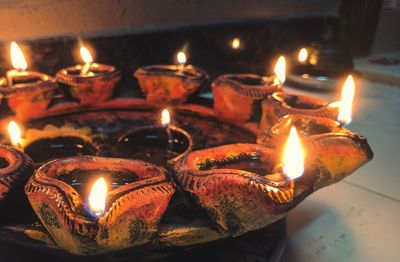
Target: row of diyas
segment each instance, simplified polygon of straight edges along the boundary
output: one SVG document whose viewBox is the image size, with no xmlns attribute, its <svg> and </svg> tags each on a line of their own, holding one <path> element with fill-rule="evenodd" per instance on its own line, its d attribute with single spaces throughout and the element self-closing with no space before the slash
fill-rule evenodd
<svg viewBox="0 0 400 262">
<path fill-rule="evenodd" d="M 264 227 L 285 216 L 287 212 L 315 190 L 342 179 L 372 158 L 372 153 L 365 139 L 342 126 L 351 120 L 351 105 L 354 95 L 354 82 L 350 76 L 343 88 L 341 101 L 328 105 L 312 98 L 297 96 L 288 96 L 280 91 L 284 82 L 284 59 L 280 58 L 276 67 L 276 76 L 268 78 L 252 75 L 236 75 L 222 76 L 213 83 L 214 101 L 214 113 L 221 120 L 240 125 L 250 121 L 260 122 L 266 132 L 258 137 L 258 144 L 233 144 L 190 152 L 190 142 L 179 157 L 172 162 L 173 172 L 169 172 L 147 162 L 131 159 L 104 158 L 92 156 L 65 157 L 42 164 L 32 176 L 32 163 L 23 152 L 7 146 L 2 146 L 0 158 L 6 162 L 5 167 L 0 169 L 0 178 L 7 182 L 0 198 L 5 200 L 10 189 L 23 185 L 30 178 L 24 189 L 35 212 L 54 240 L 59 246 L 72 253 L 82 255 L 94 255 L 148 243 L 170 246 L 185 246 L 237 235 Z M 161 221 L 176 191 L 180 191 L 202 209 L 207 217 L 207 223 L 195 223 L 172 227 L 162 226 Z M 181 65 L 173 69 L 156 66 L 143 68 L 151 73 L 143 76 L 150 84 L 178 90 L 182 94 L 187 84 L 183 79 L 192 79 L 192 74 L 181 73 L 186 67 Z M 170 92 L 146 89 L 149 103 L 165 101 L 176 103 L 185 101 L 187 95 L 178 95 L 179 99 L 168 100 Z M 161 126 L 155 127 L 168 137 L 163 142 L 168 151 L 173 129 L 164 110 Z M 51 127 L 39 141 L 51 134 L 55 137 L 71 134 L 71 128 L 61 128 Z M 120 139 L 141 142 L 142 134 L 150 132 L 148 128 L 143 128 L 137 133 L 130 133 Z M 13 142 L 19 149 L 26 151 L 29 145 L 16 135 Z M 77 71 L 76 75 L 91 74 L 89 61 Z M 86 134 L 88 130 L 73 130 L 73 136 Z M 147 145 L 141 144 L 139 149 L 144 149 Z M 12 121 L 10 127 L 16 127 Z"/>
</svg>

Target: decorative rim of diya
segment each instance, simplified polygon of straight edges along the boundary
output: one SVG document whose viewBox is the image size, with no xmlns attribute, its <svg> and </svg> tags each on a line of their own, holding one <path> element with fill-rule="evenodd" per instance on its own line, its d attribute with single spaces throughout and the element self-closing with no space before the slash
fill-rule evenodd
<svg viewBox="0 0 400 262">
<path fill-rule="evenodd" d="M 168 164 L 173 164 L 175 163 L 184 156 L 191 152 L 193 148 L 193 140 L 190 134 L 186 131 L 176 126 L 171 124 L 168 129 L 178 132 L 182 134 L 187 138 L 188 142 L 188 146 L 186 150 L 175 157 L 167 161 Z M 163 129 L 167 128 L 161 125 L 147 125 L 149 126 L 145 126 L 134 128 L 133 128 L 125 132 L 118 138 L 117 143 L 119 144 L 128 136 L 137 132 L 139 132 L 145 130 L 149 130 L 157 128 Z"/>
<path fill-rule="evenodd" d="M 33 173 L 33 163 L 31 159 L 27 155 L 20 151 L 10 146 L 0 145 L 0 158 L 6 162 L 6 166 L 0 168 L 0 202 L 4 198 L 6 194 L 10 191 L 14 185 L 21 182 L 21 187 L 24 181 L 28 180 L 29 176 Z"/>
<path fill-rule="evenodd" d="M 262 134 L 257 138 L 257 143 L 262 144 L 269 135 L 278 136 L 283 138 L 287 137 L 290 131 L 291 126 L 295 126 L 299 134 L 303 140 L 307 139 L 312 136 L 314 138 L 321 136 L 326 136 L 332 134 L 338 135 L 339 133 L 348 134 L 352 133 L 348 129 L 344 128 L 341 124 L 334 120 L 324 117 L 308 115 L 294 114 L 290 114 L 284 116 L 277 121 L 271 128 Z M 320 131 L 309 133 L 311 134 L 305 134 L 304 128 L 306 127 L 309 129 L 316 126 L 320 126 Z M 286 133 L 281 133 L 282 129 L 284 129 Z M 314 126 L 307 126 L 311 124 Z"/>
<path fill-rule="evenodd" d="M 242 95 L 256 99 L 262 99 L 273 92 L 275 92 L 281 88 L 281 84 L 274 81 L 275 77 L 273 76 L 270 77 L 253 74 L 226 74 L 218 77 L 213 83 L 213 87 L 217 87 L 217 86 L 222 84 L 226 84 L 233 88 Z"/>
<path fill-rule="evenodd" d="M 43 73 L 32 71 L 23 71 L 32 76 L 36 77 L 39 79 L 37 82 L 27 83 L 19 83 L 9 86 L 6 78 L 0 78 L 0 94 L 6 97 L 23 93 L 30 93 L 36 91 L 48 91 L 56 89 L 58 87 L 55 78 Z"/>
<path fill-rule="evenodd" d="M 56 80 L 64 84 L 70 85 L 74 85 L 82 83 L 87 83 L 87 81 L 96 81 L 101 80 L 105 81 L 115 77 L 117 78 L 120 77 L 120 71 L 115 66 L 95 63 L 90 63 L 90 71 L 95 73 L 92 75 L 81 75 L 80 72 L 84 65 L 77 65 L 65 68 L 57 72 L 56 76 Z"/>
<path fill-rule="evenodd" d="M 190 188 L 195 191 L 204 189 L 206 182 L 201 182 L 197 179 L 205 178 L 209 176 L 221 174 L 240 177 L 243 181 L 241 183 L 250 185 L 257 190 L 266 193 L 277 204 L 288 204 L 293 197 L 293 192 L 290 192 L 288 185 L 284 179 L 278 181 L 269 179 L 267 175 L 275 175 L 276 163 L 271 164 L 271 174 L 259 174 L 239 169 L 223 168 L 219 168 L 215 166 L 231 163 L 242 159 L 251 161 L 251 159 L 262 158 L 277 161 L 277 152 L 272 149 L 256 144 L 243 144 L 239 143 L 198 150 L 191 152 L 180 160 L 174 167 L 175 171 L 179 173 L 186 171 L 184 175 L 189 174 L 194 178 L 188 179 L 178 174 L 177 176 L 183 188 Z M 284 193 L 280 192 L 281 189 L 285 189 Z"/>
<path fill-rule="evenodd" d="M 295 110 L 300 113 L 306 113 L 323 111 L 327 108 L 338 108 L 338 106 L 336 102 L 329 102 L 325 100 L 309 96 L 288 94 L 284 92 L 276 92 L 269 96 L 271 100 L 279 102 L 280 105 L 286 109 Z M 297 103 L 299 101 L 305 104 L 310 105 L 311 108 L 304 108 L 293 106 L 292 101 L 290 101 L 286 100 L 291 98 L 296 98 L 296 101 L 293 102 Z"/>
<path fill-rule="evenodd" d="M 139 67 L 134 73 L 134 77 L 138 78 L 150 76 L 167 76 L 176 77 L 180 78 L 187 79 L 194 81 L 202 82 L 209 78 L 208 74 L 203 70 L 197 67 L 190 65 L 150 65 L 148 66 Z"/>
<path fill-rule="evenodd" d="M 73 253 L 80 254 L 97 254 L 111 250 L 125 248 L 133 244 L 133 242 L 121 244 L 124 239 L 118 239 L 117 232 L 113 232 L 114 239 L 109 239 L 109 235 L 113 229 L 122 230 L 116 225 L 120 219 L 130 218 L 124 222 L 134 223 L 134 219 L 139 219 L 146 213 L 140 213 L 142 209 L 135 205 L 125 203 L 136 203 L 133 199 L 148 194 L 146 198 L 141 201 L 152 201 L 157 200 L 152 207 L 155 217 L 148 218 L 151 227 L 155 226 L 161 218 L 175 190 L 173 183 L 163 170 L 155 165 L 143 161 L 131 159 L 110 158 L 87 156 L 78 156 L 58 159 L 45 164 L 38 168 L 25 186 L 25 191 L 32 206 L 43 224 L 53 237 L 57 244 Z M 87 171 L 110 172 L 122 172 L 127 175 L 131 175 L 137 180 L 108 191 L 104 211 L 100 217 L 94 217 L 87 209 L 87 203 L 71 185 L 58 179 L 59 177 L 78 170 Z M 66 234 L 72 234 L 72 241 L 76 242 L 75 249 L 67 249 L 71 247 Z M 43 205 L 47 206 L 54 215 L 40 213 Z M 88 239 L 95 242 L 92 247 Z M 123 230 L 129 233 L 128 227 Z M 154 234 L 152 230 L 149 234 Z M 145 238 L 145 242 L 150 240 Z M 60 230 L 64 232 L 60 234 Z"/>
</svg>

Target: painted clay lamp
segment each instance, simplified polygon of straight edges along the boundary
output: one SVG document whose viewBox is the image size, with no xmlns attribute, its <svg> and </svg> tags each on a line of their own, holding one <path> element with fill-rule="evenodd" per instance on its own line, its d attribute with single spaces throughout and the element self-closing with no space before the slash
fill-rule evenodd
<svg viewBox="0 0 400 262">
<path fill-rule="evenodd" d="M 275 92 L 262 102 L 262 115 L 260 125 L 261 129 L 265 130 L 272 127 L 277 120 L 282 117 L 289 114 L 296 114 L 318 116 L 331 119 L 336 120 L 339 112 L 339 102 L 330 102 L 320 99 L 308 96 L 300 95 L 293 95 L 282 92 Z M 343 88 L 349 85 L 354 85 L 354 81 L 352 77 L 348 76 Z"/>
<path fill-rule="evenodd" d="M 212 87 L 214 102 L 214 112 L 218 118 L 224 121 L 241 125 L 247 122 L 259 122 L 261 115 L 261 102 L 269 95 L 281 89 L 280 81 L 277 81 L 275 76 L 268 77 L 251 74 L 227 74 L 219 77 L 212 83 Z M 275 68 L 276 75 L 279 75 L 279 71 L 284 70 L 284 57 L 280 57 L 277 62 Z"/>
<path fill-rule="evenodd" d="M 325 171 L 325 177 L 318 183 L 314 186 L 320 187 L 334 183 L 342 179 L 348 174 L 353 172 L 358 168 L 373 158 L 373 153 L 367 141 L 364 137 L 353 132 L 342 126 L 351 122 L 352 103 L 354 96 L 354 82 L 349 80 L 342 91 L 342 99 L 340 102 L 340 110 L 338 116 L 338 121 L 322 117 L 316 116 L 294 114 L 285 116 L 278 120 L 274 126 L 258 137 L 257 143 L 276 150 L 281 150 L 283 142 L 288 133 L 291 126 L 295 126 L 299 132 L 301 138 L 306 151 L 310 152 L 308 161 L 321 163 Z"/>
<path fill-rule="evenodd" d="M 192 152 L 180 160 L 175 166 L 176 174 L 176 180 L 182 189 L 200 206 L 207 212 L 211 219 L 228 235 L 236 236 L 248 231 L 264 227 L 284 216 L 288 210 L 302 200 L 305 192 L 302 187 L 295 187 L 293 179 L 303 174 L 303 167 L 298 167 L 282 169 L 281 153 L 266 147 L 252 144 L 231 144 Z M 294 159 L 288 158 L 285 167 L 296 159 L 301 152 L 295 152 L 291 155 Z"/>
<path fill-rule="evenodd" d="M 173 184 L 161 169 L 151 164 L 137 160 L 83 156 L 63 158 L 48 163 L 40 167 L 31 178 L 25 187 L 25 191 L 35 212 L 54 240 L 59 246 L 73 254 L 84 255 L 97 255 L 103 253 L 110 252 L 149 242 L 156 233 L 159 222 L 169 203 L 170 199 L 175 191 Z"/>
<path fill-rule="evenodd" d="M 157 107 L 163 107 L 169 105 L 177 105 L 186 102 L 189 96 L 194 93 L 208 80 L 208 74 L 201 69 L 190 65 L 186 65 L 187 55 L 182 51 L 177 52 L 177 57 L 178 65 L 151 65 L 138 68 L 134 73 L 134 75 L 137 79 L 142 92 L 146 97 L 147 104 Z"/>
<path fill-rule="evenodd" d="M 12 64 L 15 69 L 7 71 L 6 77 L 0 78 L 0 94 L 4 97 L 6 97 L 10 108 L 16 115 L 18 119 L 23 120 L 38 117 L 44 115 L 49 105 L 53 95 L 53 90 L 57 88 L 57 85 L 54 79 L 48 75 L 39 72 L 27 71 L 27 63 L 21 50 L 15 42 L 11 42 L 10 53 Z"/>
<path fill-rule="evenodd" d="M 88 105 L 96 105 L 108 100 L 112 97 L 113 91 L 121 78 L 120 71 L 114 66 L 96 63 L 93 62 L 93 58 L 89 51 L 85 46 L 80 46 L 80 55 L 85 64 L 81 64 L 66 68 L 59 71 L 56 76 L 56 80 L 60 83 L 64 90 L 73 97 L 79 100 L 81 104 Z"/>
<path fill-rule="evenodd" d="M 118 151 L 123 153 L 123 155 L 128 157 L 147 161 L 157 165 L 166 166 L 174 163 L 181 157 L 191 150 L 193 142 L 190 135 L 184 130 L 172 124 L 170 114 L 168 110 L 164 109 L 161 115 L 161 123 L 154 125 L 140 127 L 133 130 L 129 131 L 120 138 L 117 145 Z"/>
<path fill-rule="evenodd" d="M 98 151 L 97 147 L 92 138 L 90 128 L 76 128 L 69 124 L 64 125 L 59 128 L 53 125 L 47 125 L 42 129 L 27 129 L 23 137 L 20 126 L 14 121 L 10 121 L 8 125 L 8 132 L 11 144 L 23 151 L 30 156 L 36 165 L 40 165 L 47 162 L 55 159 L 69 156 L 90 155 L 96 155 Z"/>
<path fill-rule="evenodd" d="M 21 201 L 17 199 L 13 199 L 13 194 L 14 196 L 19 195 L 15 193 L 17 193 L 22 191 L 24 185 L 33 172 L 33 164 L 31 159 L 27 155 L 20 151 L 12 147 L 4 145 L 0 145 L 0 219 L 4 214 L 1 209 L 5 203 L 9 203 L 13 201 Z M 13 210 L 17 207 L 13 206 Z"/>
</svg>

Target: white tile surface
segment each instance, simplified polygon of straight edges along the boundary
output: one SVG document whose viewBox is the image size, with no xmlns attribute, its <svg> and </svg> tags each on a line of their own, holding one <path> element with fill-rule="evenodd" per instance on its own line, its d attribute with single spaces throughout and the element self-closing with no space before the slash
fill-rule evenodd
<svg viewBox="0 0 400 262">
<path fill-rule="evenodd" d="M 400 202 L 389 199 L 359 188 L 358 188 L 343 181 L 333 186 L 322 189 L 311 196 L 289 213 L 288 220 L 288 243 L 282 261 L 305 261 L 309 262 L 318 261 L 330 262 L 345 261 L 363 262 L 374 261 L 383 261 L 387 262 L 400 260 L 399 250 L 400 236 L 399 218 L 400 214 Z"/>
</svg>

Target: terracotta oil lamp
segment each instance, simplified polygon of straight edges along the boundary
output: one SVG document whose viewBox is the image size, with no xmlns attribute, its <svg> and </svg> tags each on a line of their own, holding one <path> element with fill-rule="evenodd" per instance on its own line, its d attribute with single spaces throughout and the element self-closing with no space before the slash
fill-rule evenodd
<svg viewBox="0 0 400 262">
<path fill-rule="evenodd" d="M 159 165 L 164 166 L 175 163 L 178 159 L 190 151 L 193 143 L 190 135 L 184 130 L 176 126 L 171 124 L 170 115 L 168 110 L 164 109 L 161 115 L 161 123 L 155 125 L 139 127 L 129 131 L 120 138 L 117 145 L 118 151 L 129 157 L 146 161 Z"/>
<path fill-rule="evenodd" d="M 340 103 L 340 110 L 338 116 L 338 121 L 318 116 L 302 115 L 288 115 L 278 120 L 274 126 L 258 137 L 257 142 L 262 145 L 281 151 L 282 142 L 287 135 L 291 126 L 295 126 L 299 131 L 301 137 L 311 162 L 320 163 L 324 169 L 325 176 L 320 178 L 320 182 L 314 186 L 319 187 L 331 184 L 340 180 L 373 158 L 373 153 L 365 138 L 343 127 L 344 124 L 348 124 L 351 120 L 352 103 L 354 96 L 354 85 L 347 84 L 343 89 L 342 94 L 342 99 Z"/>
<path fill-rule="evenodd" d="M 55 159 L 69 156 L 90 155 L 96 155 L 98 151 L 96 144 L 93 141 L 91 137 L 91 130 L 88 128 L 76 128 L 69 124 L 59 127 L 59 128 L 53 125 L 47 125 L 42 129 L 28 129 L 22 138 L 21 130 L 18 124 L 14 121 L 10 121 L 8 128 L 11 144 L 20 149 L 30 156 L 37 166 Z"/>
<path fill-rule="evenodd" d="M 56 79 L 64 88 L 69 93 L 75 98 L 79 100 L 81 104 L 88 105 L 96 105 L 108 100 L 112 97 L 113 91 L 121 78 L 120 71 L 113 66 L 103 64 L 93 63 L 93 59 L 89 51 L 86 47 L 82 46 L 80 49 L 80 54 L 84 62 L 84 65 L 77 65 L 60 70 L 56 75 Z"/>
<path fill-rule="evenodd" d="M 262 102 L 262 115 L 260 125 L 261 129 L 265 130 L 272 127 L 277 120 L 282 117 L 289 114 L 297 114 L 317 116 L 328 118 L 336 120 L 339 113 L 340 102 L 328 102 L 328 101 L 312 97 L 301 95 L 294 95 L 281 92 L 276 92 L 269 96 Z M 347 79 L 342 90 L 347 88 L 349 86 L 355 86 L 354 81 L 351 75 Z"/>
<path fill-rule="evenodd" d="M 23 187 L 28 179 L 33 173 L 33 167 L 32 160 L 26 155 L 22 152 L 12 147 L 4 145 L 0 145 L 0 219 L 4 214 L 1 208 L 6 202 L 15 201 L 21 201 L 17 199 L 10 199 L 15 192 L 22 191 Z"/>
<path fill-rule="evenodd" d="M 268 77 L 251 74 L 229 74 L 218 77 L 212 84 L 212 88 L 214 100 L 214 111 L 217 117 L 227 122 L 241 125 L 247 122 L 259 122 L 261 115 L 261 102 L 269 95 L 281 89 L 280 81 L 277 81 L 275 76 Z M 284 59 L 282 56 L 276 64 L 275 69 L 276 74 L 279 74 L 280 70 L 284 69 Z"/>
<path fill-rule="evenodd" d="M 134 73 L 134 75 L 138 80 L 141 90 L 146 97 L 147 104 L 157 107 L 163 107 L 169 105 L 177 105 L 186 102 L 189 96 L 194 93 L 208 80 L 208 74 L 201 69 L 190 65 L 186 65 L 186 54 L 181 50 L 177 55 L 178 65 L 151 65 L 138 68 Z"/>
<path fill-rule="evenodd" d="M 74 254 L 83 255 L 95 255 L 114 251 L 149 242 L 157 231 L 158 224 L 175 190 L 173 184 L 161 169 L 151 164 L 137 160 L 81 156 L 55 160 L 40 167 L 31 178 L 25 187 L 25 191 L 35 212 L 54 240 L 60 247 Z"/>
<path fill-rule="evenodd" d="M 290 171 L 285 173 L 280 157 L 282 153 L 262 146 L 251 144 L 233 144 L 191 152 L 180 160 L 175 167 L 176 172 L 176 180 L 182 189 L 192 197 L 198 205 L 207 210 L 209 216 L 222 230 L 232 236 L 240 235 L 244 232 L 261 228 L 285 216 L 286 212 L 304 198 L 305 190 L 301 186 L 295 185 L 295 178 L 302 175 L 304 167 L 302 165 L 292 168 L 285 168 Z M 288 163 L 293 163 L 301 152 L 293 150 L 294 153 Z"/>
<path fill-rule="evenodd" d="M 53 90 L 57 88 L 56 81 L 51 77 L 42 73 L 31 71 L 26 71 L 27 67 L 27 63 L 21 50 L 15 42 L 12 42 L 10 50 L 12 63 L 15 69 L 7 71 L 6 77 L 0 78 L 0 94 L 7 98 L 8 104 L 10 108 L 16 115 L 18 119 L 23 120 L 42 116 L 46 111 L 49 105 L 53 95 Z"/>
</svg>

